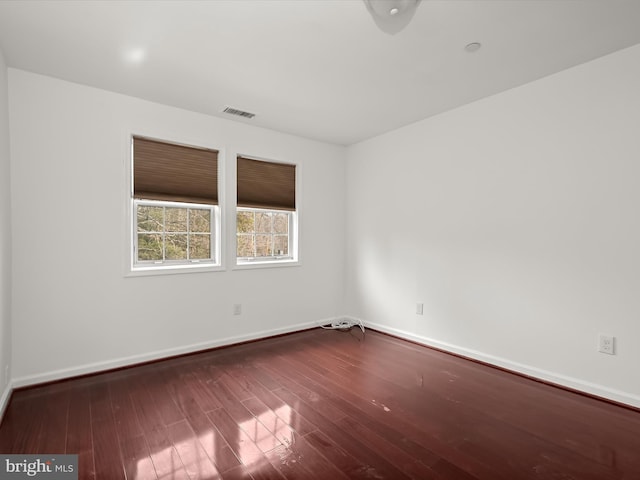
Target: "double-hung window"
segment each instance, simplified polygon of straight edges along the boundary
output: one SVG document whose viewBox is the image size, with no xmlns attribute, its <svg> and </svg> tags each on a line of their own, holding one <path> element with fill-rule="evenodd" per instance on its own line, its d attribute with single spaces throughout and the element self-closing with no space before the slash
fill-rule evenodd
<svg viewBox="0 0 640 480">
<path fill-rule="evenodd" d="M 298 260 L 296 193 L 296 165 L 237 157 L 237 205 L 236 228 L 236 250 L 237 264 L 266 263 L 281 263 L 294 262 Z"/>
<path fill-rule="evenodd" d="M 218 187 L 218 152 L 210 149 L 174 144 L 142 137 L 133 136 L 133 188 L 132 203 L 133 235 L 133 270 L 145 270 L 220 265 Z"/>
</svg>

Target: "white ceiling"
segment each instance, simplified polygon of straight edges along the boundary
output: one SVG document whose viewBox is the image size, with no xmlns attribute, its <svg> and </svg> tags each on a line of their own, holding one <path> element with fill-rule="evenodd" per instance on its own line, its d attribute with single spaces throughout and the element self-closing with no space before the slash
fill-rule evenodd
<svg viewBox="0 0 640 480">
<path fill-rule="evenodd" d="M 407 27 L 393 35 L 380 29 L 362 0 L 255 0 L 173 1 L 5 1 L 0 1 L 0 47 L 9 66 L 233 120 L 237 118 L 220 112 L 227 105 L 257 113 L 255 119 L 239 121 L 337 144 L 350 144 L 548 75 L 640 42 L 640 0 L 422 0 Z M 482 42 L 481 50 L 468 54 L 463 47 L 471 42 Z M 143 52 L 142 61 L 131 61 L 136 51 Z"/>
</svg>

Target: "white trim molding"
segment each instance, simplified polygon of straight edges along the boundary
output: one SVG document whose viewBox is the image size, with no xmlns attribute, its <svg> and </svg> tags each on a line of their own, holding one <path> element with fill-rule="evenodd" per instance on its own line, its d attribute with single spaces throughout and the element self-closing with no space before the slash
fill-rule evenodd
<svg viewBox="0 0 640 480">
<path fill-rule="evenodd" d="M 557 373 L 522 364 L 474 350 L 443 342 L 430 338 L 421 336 L 402 330 L 376 323 L 363 321 L 365 327 L 385 333 L 423 345 L 468 358 L 511 371 L 515 373 L 535 378 L 548 383 L 578 391 L 593 396 L 630 406 L 636 408 L 640 408 L 640 396 L 607 387 Z M 361 320 L 357 318 L 346 316 L 346 318 L 356 322 Z"/>
<path fill-rule="evenodd" d="M 125 357 L 68 368 L 14 378 L 12 384 L 12 388 L 20 388 L 58 380 L 68 379 L 84 375 L 96 374 L 115 369 L 128 367 L 152 361 L 159 361 L 176 356 L 204 351 L 219 347 L 228 346 L 249 341 L 265 339 L 269 337 L 300 331 L 316 327 L 321 324 L 330 323 L 331 319 L 326 320 L 312 321 L 284 327 L 220 339 L 163 350 Z"/>
<path fill-rule="evenodd" d="M 5 388 L 0 397 L 0 423 L 4 417 L 4 415 L 13 391 L 13 382 L 9 381 Z"/>
<path fill-rule="evenodd" d="M 301 323 L 285 327 L 219 339 L 185 346 L 99 362 L 27 376 L 12 379 L 0 398 L 0 419 L 3 415 L 13 389 L 90 374 L 98 374 L 109 370 L 131 366 L 152 361 L 158 361 L 172 357 L 236 344 L 304 330 L 330 324 L 334 321 L 341 319 L 356 323 L 362 323 L 365 327 L 420 344 L 501 368 L 519 374 L 607 400 L 609 400 L 635 408 L 640 408 L 640 397 L 632 394 L 582 380 L 511 361 L 503 358 L 418 335 L 381 324 L 365 321 L 352 316 L 342 316 Z"/>
</svg>

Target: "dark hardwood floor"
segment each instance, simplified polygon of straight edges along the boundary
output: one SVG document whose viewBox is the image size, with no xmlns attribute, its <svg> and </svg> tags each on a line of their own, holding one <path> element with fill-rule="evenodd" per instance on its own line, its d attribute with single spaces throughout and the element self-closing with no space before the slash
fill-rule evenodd
<svg viewBox="0 0 640 480">
<path fill-rule="evenodd" d="M 80 479 L 184 479 L 207 478 L 240 479 L 413 479 L 484 480 L 551 479 L 574 480 L 640 479 L 640 413 L 560 389 L 374 332 L 342 332 L 317 329 L 127 369 L 14 392 L 0 429 L 0 453 L 78 453 Z"/>
</svg>

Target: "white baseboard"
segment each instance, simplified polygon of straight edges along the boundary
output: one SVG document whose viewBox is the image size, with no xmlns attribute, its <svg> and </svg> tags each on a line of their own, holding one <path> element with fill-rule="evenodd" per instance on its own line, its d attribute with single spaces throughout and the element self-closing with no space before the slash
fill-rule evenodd
<svg viewBox="0 0 640 480">
<path fill-rule="evenodd" d="M 13 390 L 13 386 L 11 380 L 5 388 L 0 397 L 0 423 L 3 418 L 6 408 L 11 397 L 11 394 Z"/>
<path fill-rule="evenodd" d="M 575 378 L 552 372 L 473 350 L 421 336 L 402 330 L 376 323 L 363 321 L 364 325 L 369 328 L 421 344 L 473 359 L 547 382 L 634 407 L 640 409 L 640 396 L 617 390 Z M 356 317 L 344 317 L 357 321 Z"/>
<path fill-rule="evenodd" d="M 329 324 L 338 319 L 345 319 L 359 322 L 361 319 L 350 316 L 343 316 L 334 318 L 302 323 L 285 327 L 257 332 L 152 352 L 74 367 L 14 378 L 5 389 L 0 398 L 0 417 L 1 419 L 13 389 L 68 378 L 89 374 L 195 352 L 298 331 Z M 373 329 L 415 342 L 476 360 L 548 382 L 631 406 L 640 409 L 640 397 L 635 395 L 541 369 L 459 346 L 443 342 L 377 323 L 363 321 L 365 327 Z"/>
<path fill-rule="evenodd" d="M 332 322 L 333 318 L 329 319 L 302 323 L 285 327 L 257 332 L 194 344 L 115 359 L 102 362 L 97 362 L 85 365 L 14 378 L 12 384 L 13 388 L 17 388 L 89 374 L 97 373 L 104 371 L 171 357 L 235 344 L 303 330 Z"/>
</svg>

